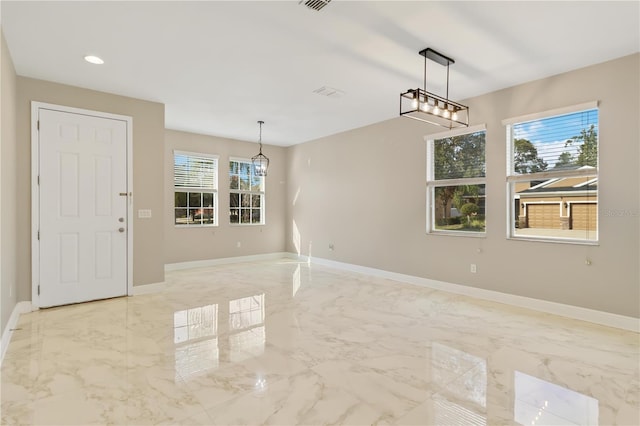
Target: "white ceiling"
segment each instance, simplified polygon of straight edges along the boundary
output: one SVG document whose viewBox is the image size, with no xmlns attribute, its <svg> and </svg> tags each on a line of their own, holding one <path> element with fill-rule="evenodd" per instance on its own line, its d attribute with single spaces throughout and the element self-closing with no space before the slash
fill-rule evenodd
<svg viewBox="0 0 640 426">
<path fill-rule="evenodd" d="M 398 116 L 399 93 L 422 85 L 424 61 L 417 51 L 430 46 L 457 61 L 450 69 L 450 99 L 459 100 L 640 51 L 640 1 L 541 2 L 361 1 L 334 0 L 319 13 L 292 1 L 173 1 L 107 2 L 83 1 L 61 2 L 1 1 L 2 27 L 18 74 L 162 103 L 166 105 L 166 128 L 254 141 L 258 138 L 257 120 L 264 120 L 263 143 L 278 145 L 292 145 Z M 444 95 L 445 68 L 429 60 L 428 90 Z M 312 92 L 325 85 L 346 92 L 342 98 L 322 97 Z M 87 53 L 101 56 L 106 63 L 98 67 L 82 60 Z"/>
</svg>

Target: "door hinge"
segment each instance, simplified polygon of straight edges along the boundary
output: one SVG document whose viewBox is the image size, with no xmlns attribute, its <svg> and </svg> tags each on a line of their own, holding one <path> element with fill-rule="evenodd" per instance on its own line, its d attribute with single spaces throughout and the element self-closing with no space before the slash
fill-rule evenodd
<svg viewBox="0 0 640 426">
<path fill-rule="evenodd" d="M 38 119 L 37 124 L 37 130 L 40 130 L 40 122 Z"/>
<path fill-rule="evenodd" d="M 38 295 L 40 295 L 40 286 L 39 284 L 37 289 Z"/>
<path fill-rule="evenodd" d="M 40 177 L 38 174 L 37 179 L 37 185 L 41 184 L 40 183 Z"/>
<path fill-rule="evenodd" d="M 37 234 L 37 239 L 40 240 L 40 232 L 38 229 Z"/>
</svg>

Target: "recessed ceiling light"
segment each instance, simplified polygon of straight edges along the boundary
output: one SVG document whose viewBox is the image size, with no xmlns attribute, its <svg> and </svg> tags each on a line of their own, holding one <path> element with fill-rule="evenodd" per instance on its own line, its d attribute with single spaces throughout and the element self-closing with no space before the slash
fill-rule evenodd
<svg viewBox="0 0 640 426">
<path fill-rule="evenodd" d="M 89 62 L 90 63 L 99 65 L 104 64 L 104 60 L 103 60 L 99 57 L 92 55 L 88 55 L 84 57 L 85 61 Z"/>
</svg>

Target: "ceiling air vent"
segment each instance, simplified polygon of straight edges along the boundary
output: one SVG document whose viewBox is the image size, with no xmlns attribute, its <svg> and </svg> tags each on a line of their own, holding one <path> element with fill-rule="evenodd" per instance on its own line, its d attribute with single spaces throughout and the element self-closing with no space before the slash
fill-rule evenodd
<svg viewBox="0 0 640 426">
<path fill-rule="evenodd" d="M 313 91 L 313 93 L 324 96 L 332 98 L 340 98 L 344 96 L 345 92 L 341 90 L 334 88 L 326 86 L 324 86 L 320 88 Z"/>
<path fill-rule="evenodd" d="M 302 0 L 298 4 L 303 4 L 307 7 L 316 11 L 320 11 L 323 8 L 328 4 L 329 4 L 331 0 Z"/>
</svg>

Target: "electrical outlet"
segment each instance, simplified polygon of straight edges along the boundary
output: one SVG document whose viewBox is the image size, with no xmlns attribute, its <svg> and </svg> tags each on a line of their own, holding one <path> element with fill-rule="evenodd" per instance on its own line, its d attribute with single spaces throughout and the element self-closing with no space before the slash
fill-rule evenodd
<svg viewBox="0 0 640 426">
<path fill-rule="evenodd" d="M 476 273 L 477 271 L 476 264 L 471 264 L 470 267 L 470 272 L 472 273 Z"/>
<path fill-rule="evenodd" d="M 239 240 L 236 245 L 237 248 L 241 248 L 241 243 Z"/>
<path fill-rule="evenodd" d="M 334 244 L 329 244 L 329 250 L 332 251 L 334 250 Z"/>
</svg>

